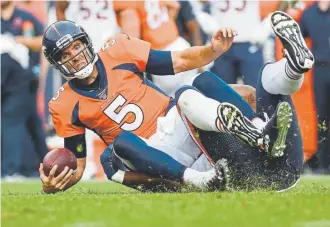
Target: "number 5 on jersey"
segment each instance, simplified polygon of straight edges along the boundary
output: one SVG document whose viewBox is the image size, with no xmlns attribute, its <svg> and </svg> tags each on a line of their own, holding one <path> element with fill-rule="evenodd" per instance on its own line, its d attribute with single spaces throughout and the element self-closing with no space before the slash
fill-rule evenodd
<svg viewBox="0 0 330 227">
<path fill-rule="evenodd" d="M 142 125 L 144 117 L 141 109 L 138 105 L 130 103 L 125 106 L 124 105 L 125 105 L 127 101 L 123 96 L 119 94 L 109 105 L 103 112 L 112 120 L 122 127 L 120 127 L 120 128 L 126 131 L 133 131 L 137 129 Z M 125 122 L 124 124 L 123 121 L 129 112 L 135 115 L 135 118 L 133 122 L 129 123 Z M 124 107 L 119 111 L 116 110 L 121 107 L 122 107 L 123 105 Z"/>
</svg>

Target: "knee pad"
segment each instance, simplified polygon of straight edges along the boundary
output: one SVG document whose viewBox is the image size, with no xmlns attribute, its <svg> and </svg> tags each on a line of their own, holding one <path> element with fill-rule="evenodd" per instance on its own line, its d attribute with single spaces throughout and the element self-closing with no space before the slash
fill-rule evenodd
<svg viewBox="0 0 330 227">
<path fill-rule="evenodd" d="M 192 89 L 190 90 L 196 90 L 194 91 L 200 92 L 197 88 L 193 86 L 186 85 L 181 87 L 175 92 L 175 99 L 178 101 L 181 95 L 184 91 Z"/>
</svg>

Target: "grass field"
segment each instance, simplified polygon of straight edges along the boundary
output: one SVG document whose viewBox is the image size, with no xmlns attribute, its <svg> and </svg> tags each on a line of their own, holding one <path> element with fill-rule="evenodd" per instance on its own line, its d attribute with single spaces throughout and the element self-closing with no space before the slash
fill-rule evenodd
<svg viewBox="0 0 330 227">
<path fill-rule="evenodd" d="M 195 227 L 220 226 L 229 227 L 233 226 L 256 227 L 282 227 L 286 226 L 299 227 L 330 227 L 330 177 L 304 177 L 297 187 L 287 192 L 281 193 L 270 192 L 230 193 L 193 193 L 171 194 L 143 194 L 109 182 L 82 182 L 70 191 L 54 195 L 48 195 L 41 193 L 41 187 L 39 181 L 31 181 L 24 183 L 2 183 L 2 201 L 1 218 L 2 226 L 25 227 L 105 227 L 130 226 L 134 227 L 161 226 Z"/>
</svg>

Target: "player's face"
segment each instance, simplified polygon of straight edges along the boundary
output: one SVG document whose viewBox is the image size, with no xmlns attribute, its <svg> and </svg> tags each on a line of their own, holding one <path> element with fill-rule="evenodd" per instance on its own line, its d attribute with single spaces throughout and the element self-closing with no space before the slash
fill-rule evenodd
<svg viewBox="0 0 330 227">
<path fill-rule="evenodd" d="M 75 40 L 70 46 L 63 50 L 60 56 L 60 61 L 71 73 L 76 72 L 80 70 L 86 66 L 91 59 L 91 55 L 88 51 L 83 42 L 79 40 Z"/>
</svg>

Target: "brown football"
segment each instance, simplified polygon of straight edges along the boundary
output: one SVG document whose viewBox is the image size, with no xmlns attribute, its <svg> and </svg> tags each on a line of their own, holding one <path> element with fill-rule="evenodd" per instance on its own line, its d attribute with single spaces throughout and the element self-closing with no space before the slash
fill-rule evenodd
<svg viewBox="0 0 330 227">
<path fill-rule="evenodd" d="M 69 149 L 63 148 L 58 148 L 60 149 L 55 149 L 51 151 L 49 151 L 43 160 L 43 167 L 45 175 L 48 176 L 53 166 L 58 165 L 57 169 L 54 176 L 58 176 L 64 169 L 67 165 L 70 169 L 76 170 L 77 168 L 77 161 L 75 156 Z"/>
</svg>

